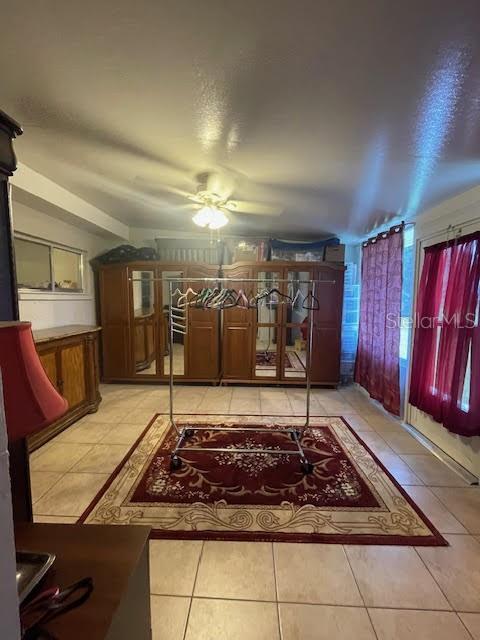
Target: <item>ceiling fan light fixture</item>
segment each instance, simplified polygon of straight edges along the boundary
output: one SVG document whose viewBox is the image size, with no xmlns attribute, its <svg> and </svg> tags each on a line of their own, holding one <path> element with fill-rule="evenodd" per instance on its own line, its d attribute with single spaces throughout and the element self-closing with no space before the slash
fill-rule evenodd
<svg viewBox="0 0 480 640">
<path fill-rule="evenodd" d="M 210 224 L 211 216 L 211 207 L 202 207 L 193 217 L 192 219 L 195 224 L 203 228 Z"/>
<path fill-rule="evenodd" d="M 214 207 L 205 206 L 194 215 L 192 219 L 194 223 L 201 227 L 208 227 L 213 230 L 218 229 L 226 225 L 229 221 L 226 215 L 220 210 Z"/>
<path fill-rule="evenodd" d="M 222 211 L 213 209 L 214 215 L 210 221 L 209 228 L 212 229 L 218 229 L 226 225 L 229 221 L 226 215 Z"/>
</svg>

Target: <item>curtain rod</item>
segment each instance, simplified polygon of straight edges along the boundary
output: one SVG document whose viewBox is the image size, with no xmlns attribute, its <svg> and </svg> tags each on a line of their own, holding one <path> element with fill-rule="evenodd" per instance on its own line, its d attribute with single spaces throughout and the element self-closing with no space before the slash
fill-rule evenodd
<svg viewBox="0 0 480 640">
<path fill-rule="evenodd" d="M 370 244 L 374 244 L 378 240 L 385 238 L 389 235 L 393 233 L 397 233 L 401 231 L 405 228 L 411 226 L 415 226 L 416 222 L 411 221 L 406 223 L 403 221 L 395 225 L 394 225 L 389 229 L 379 233 L 375 236 L 370 237 L 365 241 L 361 243 L 364 248 Z"/>
</svg>

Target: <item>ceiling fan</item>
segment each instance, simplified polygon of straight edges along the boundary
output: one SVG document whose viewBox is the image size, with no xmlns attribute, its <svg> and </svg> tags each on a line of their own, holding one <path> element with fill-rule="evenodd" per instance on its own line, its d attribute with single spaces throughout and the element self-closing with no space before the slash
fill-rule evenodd
<svg viewBox="0 0 480 640">
<path fill-rule="evenodd" d="M 226 225 L 237 214 L 268 216 L 280 216 L 284 210 L 277 205 L 247 200 L 239 200 L 230 198 L 234 191 L 238 181 L 231 170 L 201 172 L 195 176 L 196 184 L 196 189 L 194 193 L 171 187 L 160 187 L 160 189 L 169 193 L 185 197 L 192 202 L 180 206 L 180 208 L 198 211 L 192 219 L 196 225 L 213 229 L 218 229 Z"/>
</svg>

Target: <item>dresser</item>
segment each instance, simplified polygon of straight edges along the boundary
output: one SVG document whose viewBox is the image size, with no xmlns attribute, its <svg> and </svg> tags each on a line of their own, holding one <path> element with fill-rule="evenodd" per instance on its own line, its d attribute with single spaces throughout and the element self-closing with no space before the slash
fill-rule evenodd
<svg viewBox="0 0 480 640">
<path fill-rule="evenodd" d="M 34 339 L 39 357 L 47 375 L 52 383 L 62 396 L 66 398 L 69 406 L 68 411 L 61 418 L 44 429 L 28 438 L 28 449 L 32 452 L 86 414 L 95 412 L 98 408 L 101 398 L 99 390 L 99 339 L 100 327 L 85 325 L 69 325 L 47 329 L 33 331 Z"/>
</svg>

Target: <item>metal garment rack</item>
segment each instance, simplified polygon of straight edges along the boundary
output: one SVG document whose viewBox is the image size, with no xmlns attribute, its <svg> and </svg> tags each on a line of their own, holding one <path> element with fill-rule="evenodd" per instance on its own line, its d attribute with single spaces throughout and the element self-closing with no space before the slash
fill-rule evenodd
<svg viewBox="0 0 480 640">
<path fill-rule="evenodd" d="M 174 295 L 173 287 L 181 283 L 192 283 L 215 284 L 217 287 L 223 283 L 272 283 L 272 279 L 218 278 L 166 278 L 169 285 L 169 387 L 170 408 L 169 415 L 170 425 L 175 428 L 178 438 L 176 444 L 171 453 L 171 470 L 180 469 L 182 462 L 179 453 L 198 451 L 211 453 L 246 454 L 299 455 L 301 470 L 306 474 L 313 473 L 313 466 L 305 454 L 301 441 L 305 429 L 309 428 L 310 420 L 311 376 L 311 357 L 313 341 L 313 313 L 314 309 L 311 305 L 304 310 L 308 310 L 308 335 L 306 361 L 306 402 L 305 425 L 300 428 L 287 427 L 277 429 L 276 432 L 287 434 L 295 445 L 296 449 L 246 448 L 215 448 L 196 446 L 184 446 L 196 431 L 205 431 L 263 433 L 271 433 L 272 429 L 253 427 L 206 427 L 192 426 L 178 427 L 175 420 L 174 409 L 174 364 L 173 351 L 174 337 L 176 333 L 186 335 L 188 323 L 185 308 L 174 306 Z M 298 284 L 308 284 L 309 290 L 307 297 L 313 301 L 318 300 L 315 295 L 318 285 L 334 284 L 336 281 L 316 280 L 299 280 L 273 279 L 274 285 L 282 283 Z M 223 310 L 221 306 L 211 308 Z"/>
</svg>

